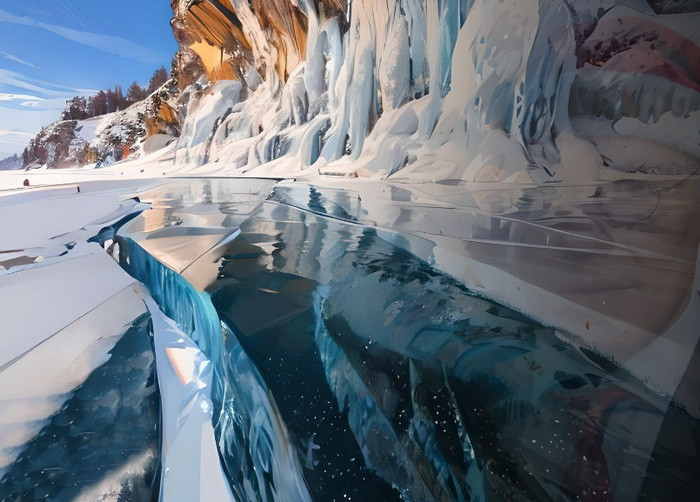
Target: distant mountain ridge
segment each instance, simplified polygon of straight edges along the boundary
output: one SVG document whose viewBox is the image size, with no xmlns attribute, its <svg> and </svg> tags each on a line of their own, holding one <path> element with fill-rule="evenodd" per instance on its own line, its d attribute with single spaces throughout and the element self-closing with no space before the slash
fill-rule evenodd
<svg viewBox="0 0 700 502">
<path fill-rule="evenodd" d="M 17 170 L 22 168 L 22 160 L 19 155 L 15 154 L 15 155 L 10 156 L 0 160 L 0 170 Z"/>
</svg>

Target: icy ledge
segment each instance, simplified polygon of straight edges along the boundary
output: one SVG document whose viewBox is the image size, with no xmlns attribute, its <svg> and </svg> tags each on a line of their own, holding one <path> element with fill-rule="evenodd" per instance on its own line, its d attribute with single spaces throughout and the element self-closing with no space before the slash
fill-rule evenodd
<svg viewBox="0 0 700 502">
<path fill-rule="evenodd" d="M 162 413 L 162 455 L 160 501 L 186 500 L 191 501 L 232 501 L 236 500 L 231 492 L 219 460 L 212 422 L 213 408 L 211 396 L 213 370 L 211 363 L 190 337 L 183 333 L 158 307 L 153 299 L 141 285 L 139 292 L 151 315 Z"/>
<path fill-rule="evenodd" d="M 201 452 L 200 473 L 210 469 L 213 461 L 210 445 L 214 439 L 223 465 L 215 469 L 215 485 L 207 486 L 213 480 L 202 475 L 192 481 L 200 492 L 181 500 L 256 500 L 262 492 L 268 500 L 311 501 L 299 464 L 273 398 L 261 376 L 240 345 L 220 320 L 207 293 L 199 293 L 179 274 L 162 264 L 129 238 L 117 236 L 120 247 L 120 262 L 127 272 L 146 286 L 160 310 L 153 310 L 159 378 L 167 380 L 161 386 L 164 403 L 164 481 L 160 500 L 169 500 L 167 493 L 178 493 L 179 479 L 170 486 L 167 477 L 180 478 L 168 470 L 185 471 L 192 463 L 191 448 Z M 229 494 L 222 491 L 218 472 L 223 472 L 230 487 Z M 226 495 L 222 498 L 210 497 L 209 488 Z M 208 429 L 213 426 L 213 436 Z"/>
</svg>

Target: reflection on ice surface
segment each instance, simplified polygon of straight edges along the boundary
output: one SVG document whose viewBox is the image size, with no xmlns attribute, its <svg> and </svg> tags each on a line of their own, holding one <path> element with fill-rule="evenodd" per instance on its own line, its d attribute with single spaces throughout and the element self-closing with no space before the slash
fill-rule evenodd
<svg viewBox="0 0 700 502">
<path fill-rule="evenodd" d="M 139 218 L 126 225 L 125 229 L 145 250 L 175 271 L 180 273 L 197 258 L 218 243 L 236 227 L 237 215 L 246 215 L 253 211 L 257 206 L 269 193 L 277 181 L 252 179 L 238 181 L 234 183 L 219 179 L 210 180 L 180 180 L 140 193 L 141 200 L 153 202 L 152 208 Z"/>
<path fill-rule="evenodd" d="M 640 194 L 634 187 L 608 186 L 583 190 L 546 187 L 537 190 L 470 194 L 472 205 L 450 213 L 426 199 L 423 207 L 403 208 L 401 202 L 417 195 L 387 185 L 392 195 L 319 189 L 302 184 L 282 183 L 265 202 L 265 191 L 245 191 L 251 180 L 193 180 L 163 188 L 169 195 L 121 230 L 122 264 L 147 285 L 165 313 L 190 335 L 214 364 L 213 399 L 216 436 L 226 474 L 236 497 L 266 500 L 395 500 L 456 500 L 663 499 L 669 492 L 686 499 L 697 498 L 697 396 L 692 391 L 698 365 L 693 353 L 697 340 L 672 330 L 698 307 L 690 295 L 698 237 L 692 196 L 681 183 L 658 193 L 655 208 L 637 216 L 624 210 L 645 207 L 625 200 Z M 652 313 L 643 308 L 638 319 L 624 309 L 608 307 L 617 287 L 628 305 L 633 295 L 665 297 Z M 517 307 L 522 314 L 486 298 L 490 286 L 481 264 L 500 271 L 507 284 L 536 297 L 495 289 L 493 297 Z M 664 354 L 664 368 L 677 376 L 667 379 L 657 367 L 635 368 L 635 356 L 650 348 Z M 468 284 L 471 290 L 417 258 L 430 260 Z M 471 269 L 458 272 L 446 256 L 461 256 Z M 689 230 L 679 242 L 669 239 L 680 226 Z M 175 221 L 177 238 L 165 231 Z"/>
<path fill-rule="evenodd" d="M 695 270 L 694 262 L 700 237 L 697 222 L 697 187 L 692 180 L 660 182 L 629 181 L 577 186 L 506 187 L 496 184 L 477 187 L 447 180 L 439 184 L 409 185 L 391 184 L 384 191 L 367 196 L 361 193 L 362 184 L 355 190 L 311 187 L 301 184 L 278 184 L 273 195 L 274 200 L 331 216 L 422 236 L 458 253 L 496 267 L 588 308 L 657 334 L 663 333 L 687 305 Z M 662 298 L 644 295 L 644 290 L 661 286 L 665 293 Z M 556 267 L 558 274 L 545 273 Z"/>
</svg>

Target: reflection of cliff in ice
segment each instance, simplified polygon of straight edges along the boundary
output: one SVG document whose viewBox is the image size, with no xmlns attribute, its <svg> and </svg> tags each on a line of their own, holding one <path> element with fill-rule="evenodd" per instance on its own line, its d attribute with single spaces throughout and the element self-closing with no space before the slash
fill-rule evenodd
<svg viewBox="0 0 700 502">
<path fill-rule="evenodd" d="M 214 365 L 212 396 L 217 444 L 235 496 L 265 500 L 329 500 L 346 496 L 361 500 L 475 500 L 511 498 L 538 500 L 599 496 L 603 499 L 645 496 L 663 498 L 669 491 L 693 498 L 699 490 L 693 478 L 698 458 L 676 440 L 691 446 L 697 425 L 696 400 L 687 390 L 697 365 L 679 361 L 678 400 L 652 390 L 617 362 L 572 343 L 571 334 L 546 327 L 564 322 L 538 314 L 543 324 L 474 293 L 405 250 L 434 249 L 427 239 L 359 224 L 373 212 L 358 209 L 362 202 L 383 205 L 386 216 L 396 204 L 364 194 L 322 192 L 302 185 L 279 185 L 270 201 L 264 202 L 267 181 L 183 181 L 143 195 L 161 215 L 147 231 L 148 211 L 122 229 L 126 268 L 146 284 L 163 309 L 201 348 Z M 567 250 L 635 260 L 641 249 L 607 250 L 569 224 L 566 235 L 573 240 L 548 250 L 565 258 Z M 171 252 L 178 256 L 179 275 L 147 256 L 143 248 L 167 264 Z M 395 222 L 419 225 L 438 208 L 427 208 L 418 219 L 406 213 Z M 633 352 L 643 351 L 644 339 L 641 333 L 625 347 Z M 596 245 L 572 247 L 577 238 Z M 618 330 L 625 322 L 612 319 L 609 325 Z M 519 246 L 510 238 L 499 245 Z M 548 238 L 561 237 L 554 227 Z"/>
<path fill-rule="evenodd" d="M 3 253 L 0 298 L 9 308 L 6 320 L 19 337 L 8 337 L 0 367 L 1 495 L 12 500 L 20 494 L 52 492 L 91 499 L 159 493 L 162 501 L 178 494 L 190 500 L 427 500 L 552 500 L 597 497 L 603 500 L 697 498 L 697 315 L 697 213 L 695 180 L 649 183 L 634 181 L 571 186 L 466 185 L 455 180 L 426 184 L 328 182 L 324 185 L 250 178 L 83 184 L 81 193 L 66 187 L 47 190 L 36 203 L 53 210 L 12 236 L 13 250 Z M 21 215 L 22 205 L 3 200 L 1 227 Z M 37 305 L 53 307 L 52 316 L 36 316 Z M 119 257 L 126 274 L 104 251 Z M 24 303 L 31 284 L 34 303 Z M 159 393 L 154 394 L 154 359 Z"/>
</svg>

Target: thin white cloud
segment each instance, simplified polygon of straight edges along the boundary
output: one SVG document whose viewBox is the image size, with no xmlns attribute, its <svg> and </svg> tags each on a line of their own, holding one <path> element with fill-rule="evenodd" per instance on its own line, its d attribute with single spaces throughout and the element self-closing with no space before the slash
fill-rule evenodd
<svg viewBox="0 0 700 502">
<path fill-rule="evenodd" d="M 0 129 L 0 137 L 2 136 L 13 135 L 29 137 L 33 137 L 33 134 L 27 132 L 14 130 L 6 130 Z"/>
<path fill-rule="evenodd" d="M 23 101 L 40 101 L 44 99 L 44 98 L 32 95 L 22 94 L 0 93 L 0 101 L 16 101 L 14 100 Z"/>
<path fill-rule="evenodd" d="M 0 84 L 6 84 L 45 97 L 64 97 L 69 98 L 75 95 L 90 95 L 95 93 L 96 91 L 88 89 L 73 88 L 47 82 L 29 77 L 20 73 L 5 69 L 0 68 Z"/>
<path fill-rule="evenodd" d="M 38 98 L 43 93 L 47 98 L 18 101 L 14 100 L 0 100 L 0 152 L 9 155 L 16 153 L 21 153 L 30 139 L 37 134 L 42 127 L 60 118 L 62 110 L 66 107 L 66 100 L 79 93 L 75 91 L 71 92 L 67 91 L 60 92 L 38 86 L 40 93 L 32 89 L 32 95 L 28 94 L 24 97 Z M 0 69 L 0 84 L 6 75 Z M 20 80 L 16 81 L 20 84 L 25 84 Z M 17 97 L 17 93 L 11 96 Z"/>
<path fill-rule="evenodd" d="M 0 22 L 6 22 L 16 24 L 36 27 L 56 34 L 74 42 L 112 54 L 136 60 L 148 64 L 156 64 L 164 59 L 162 55 L 151 49 L 122 38 L 82 31 L 43 22 L 22 16 L 17 16 L 9 12 L 0 9 Z"/>
<path fill-rule="evenodd" d="M 11 130 L 4 130 L 0 129 L 0 159 L 15 154 L 21 154 L 21 153 L 27 145 L 29 141 L 34 135 L 28 132 Z"/>
<path fill-rule="evenodd" d="M 0 68 L 0 94 L 4 99 L 0 99 L 0 129 L 7 134 L 0 135 L 0 153 L 10 155 L 16 153 L 21 153 L 31 137 L 35 136 L 42 127 L 59 119 L 66 105 L 66 101 L 76 95 L 92 95 L 96 92 L 92 90 L 68 87 L 32 78 L 20 73 Z"/>
<path fill-rule="evenodd" d="M 31 68 L 38 71 L 42 71 L 42 69 L 37 66 L 18 57 L 0 50 L 0 56 L 6 59 Z"/>
</svg>

